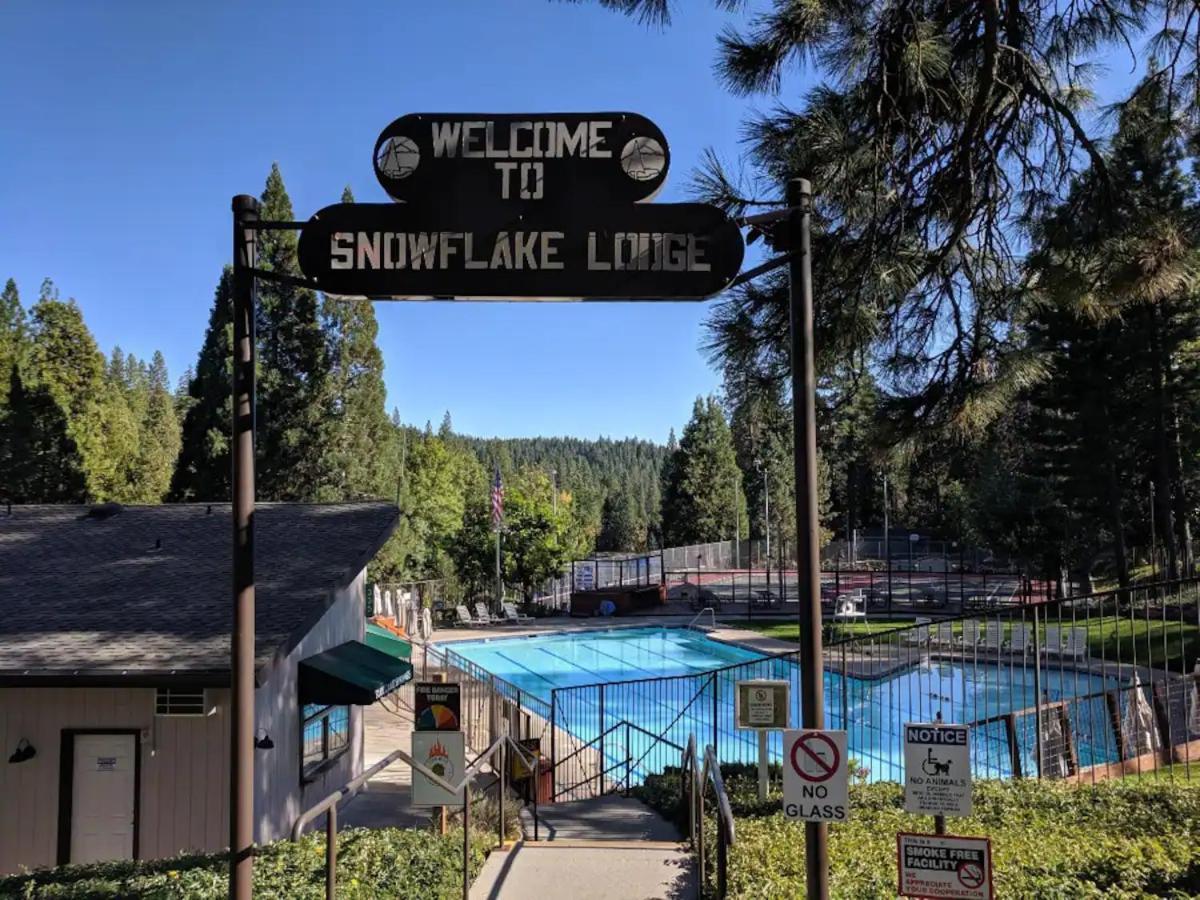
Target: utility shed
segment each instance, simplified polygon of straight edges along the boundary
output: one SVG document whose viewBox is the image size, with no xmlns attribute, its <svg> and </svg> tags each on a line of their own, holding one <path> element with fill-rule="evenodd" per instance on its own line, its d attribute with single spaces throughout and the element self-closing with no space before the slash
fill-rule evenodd
<svg viewBox="0 0 1200 900">
<path fill-rule="evenodd" d="M 131 507 L 108 504 L 96 507 L 37 505 L 0 509 L 0 790 L 6 815 L 0 817 L 0 873 L 70 862 L 169 856 L 185 850 L 216 850 L 229 844 L 230 655 L 232 620 L 232 522 L 229 504 L 189 504 Z M 300 812 L 362 770 L 361 705 L 375 701 L 411 678 L 411 666 L 364 643 L 365 568 L 396 527 L 397 507 L 376 502 L 337 504 L 258 504 L 254 520 L 256 551 L 256 679 L 255 828 L 258 843 L 285 836 Z"/>
</svg>

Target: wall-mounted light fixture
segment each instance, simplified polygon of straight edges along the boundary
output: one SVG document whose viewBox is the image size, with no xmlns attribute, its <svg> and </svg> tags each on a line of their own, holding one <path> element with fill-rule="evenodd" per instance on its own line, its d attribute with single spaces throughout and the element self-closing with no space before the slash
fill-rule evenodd
<svg viewBox="0 0 1200 900">
<path fill-rule="evenodd" d="M 8 763 L 19 763 L 27 761 L 33 758 L 36 754 L 36 750 L 26 738 L 21 738 L 18 743 L 16 749 L 8 758 Z"/>
<path fill-rule="evenodd" d="M 269 750 L 274 748 L 274 743 L 265 729 L 259 729 L 255 736 L 254 743 L 255 747 L 262 750 Z"/>
</svg>

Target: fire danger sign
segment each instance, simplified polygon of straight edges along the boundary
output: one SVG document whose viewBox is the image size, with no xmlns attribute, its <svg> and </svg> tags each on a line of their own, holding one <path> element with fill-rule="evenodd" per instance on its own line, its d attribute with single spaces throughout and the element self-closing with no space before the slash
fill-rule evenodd
<svg viewBox="0 0 1200 900">
<path fill-rule="evenodd" d="M 848 791 L 847 738 L 845 731 L 784 731 L 784 818 L 796 821 L 831 822 L 846 821 L 849 812 Z"/>
<path fill-rule="evenodd" d="M 897 836 L 899 883 L 898 893 L 902 896 L 926 898 L 951 898 L 955 900 L 993 900 L 990 840 L 986 838 L 900 833 Z"/>
</svg>

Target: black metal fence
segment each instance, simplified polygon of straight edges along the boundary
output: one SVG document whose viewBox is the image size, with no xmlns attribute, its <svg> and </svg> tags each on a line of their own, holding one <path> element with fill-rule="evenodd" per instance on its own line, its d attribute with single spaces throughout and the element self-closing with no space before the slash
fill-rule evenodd
<svg viewBox="0 0 1200 900">
<path fill-rule="evenodd" d="M 973 765 L 976 777 L 1063 777 L 1093 781 L 1121 775 L 1153 773 L 1189 779 L 1200 762 L 1200 583 L 1190 580 L 1062 600 L 1041 600 L 1016 607 L 898 625 L 860 621 L 840 628 L 844 636 L 826 645 L 824 683 L 827 727 L 847 729 L 849 749 L 862 779 L 903 779 L 903 723 L 942 720 L 972 725 Z M 572 735 L 583 752 L 556 755 L 556 790 L 576 796 L 620 789 L 674 764 L 690 736 L 713 745 L 722 763 L 757 761 L 757 736 L 735 728 L 733 696 L 738 680 L 781 679 L 791 683 L 791 722 L 800 722 L 798 654 L 786 653 L 702 673 L 560 688 L 551 693 L 551 731 Z M 773 734 L 768 745 L 773 762 L 781 760 L 781 735 Z"/>
<path fill-rule="evenodd" d="M 935 720 L 972 725 L 972 764 L 976 778 L 1047 777 L 1090 782 L 1133 775 L 1178 778 L 1200 777 L 1200 580 L 1191 579 L 1064 599 L 1028 600 L 1022 605 L 904 623 L 864 619 L 828 625 L 824 665 L 826 727 L 844 729 L 860 780 L 903 780 L 903 724 Z M 423 672 L 442 671 L 463 685 L 463 724 L 472 746 L 485 746 L 501 734 L 540 739 L 542 755 L 554 761 L 552 795 L 560 801 L 624 790 L 677 763 L 691 736 L 713 747 L 722 762 L 756 763 L 757 735 L 735 728 L 734 693 L 738 680 L 781 679 L 791 684 L 791 723 L 800 722 L 798 657 L 793 651 L 699 673 L 556 688 L 546 697 L 518 688 L 447 648 L 427 647 Z M 773 763 L 782 760 L 781 734 L 773 734 L 767 743 Z"/>
</svg>

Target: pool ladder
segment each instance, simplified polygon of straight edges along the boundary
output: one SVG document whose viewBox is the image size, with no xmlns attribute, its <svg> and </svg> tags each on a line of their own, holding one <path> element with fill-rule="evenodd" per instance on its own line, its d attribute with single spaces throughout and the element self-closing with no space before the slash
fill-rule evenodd
<svg viewBox="0 0 1200 900">
<path fill-rule="evenodd" d="M 705 607 L 696 614 L 689 622 L 686 627 L 688 629 L 692 629 L 701 617 L 706 613 L 710 615 L 712 623 L 712 628 L 715 630 L 717 626 L 715 619 L 715 613 L 713 607 Z"/>
</svg>

